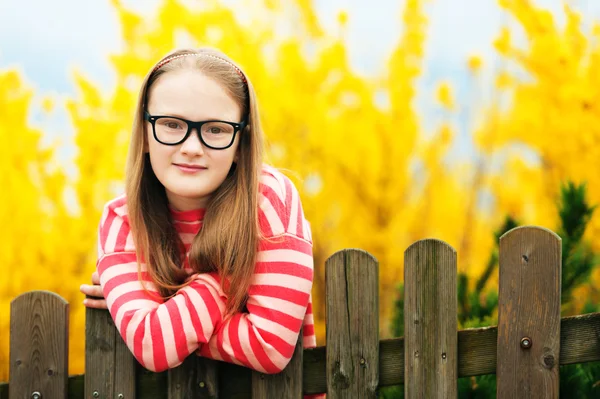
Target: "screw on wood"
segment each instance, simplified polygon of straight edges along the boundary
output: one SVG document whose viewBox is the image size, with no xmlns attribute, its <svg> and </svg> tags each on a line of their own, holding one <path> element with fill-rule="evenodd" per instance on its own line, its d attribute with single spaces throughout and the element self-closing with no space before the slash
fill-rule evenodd
<svg viewBox="0 0 600 399">
<path fill-rule="evenodd" d="M 122 394 L 118 394 L 118 399 L 124 399 L 124 395 L 121 393 Z"/>
<path fill-rule="evenodd" d="M 32 399 L 41 399 L 42 397 L 41 393 L 37 391 L 36 391 L 32 393 L 31 396 Z"/>
<path fill-rule="evenodd" d="M 92 395 L 94 398 L 98 398 L 99 397 L 99 393 L 98 391 L 94 391 Z"/>
<path fill-rule="evenodd" d="M 520 344 L 523 349 L 530 349 L 532 345 L 532 342 L 530 338 L 528 337 L 523 337 L 521 340 Z"/>
<path fill-rule="evenodd" d="M 205 387 L 205 383 L 201 381 L 199 384 L 200 389 L 201 388 L 204 388 Z"/>
</svg>

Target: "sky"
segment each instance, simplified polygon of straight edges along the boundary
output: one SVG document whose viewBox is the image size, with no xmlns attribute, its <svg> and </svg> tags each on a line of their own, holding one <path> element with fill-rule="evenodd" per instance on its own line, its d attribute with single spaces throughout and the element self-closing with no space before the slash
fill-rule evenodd
<svg viewBox="0 0 600 399">
<path fill-rule="evenodd" d="M 110 0 L 0 0 L 0 69 L 15 68 L 21 70 L 27 84 L 35 89 L 39 96 L 52 95 L 61 98 L 74 95 L 75 87 L 70 73 L 76 68 L 102 87 L 111 87 L 115 79 L 106 55 L 119 51 L 121 34 L 116 15 Z M 474 97 L 475 88 L 466 68 L 466 59 L 473 54 L 481 55 L 489 69 L 479 87 L 491 87 L 490 80 L 496 58 L 491 44 L 503 25 L 516 24 L 498 5 L 496 0 L 429 0 L 426 6 L 429 23 L 424 71 L 418 82 L 418 95 L 415 105 L 426 130 L 433 130 L 443 116 L 435 102 L 435 87 L 441 81 L 446 80 L 452 83 L 459 104 L 485 100 L 486 91 L 479 91 L 479 98 Z M 346 34 L 351 64 L 357 72 L 367 75 L 379 73 L 385 66 L 385 60 L 401 34 L 401 11 L 405 0 L 313 0 L 319 17 L 326 29 L 336 29 L 336 16 L 340 10 L 346 10 L 349 16 Z M 51 119 L 45 118 L 42 127 L 51 137 L 68 138 L 72 133 L 66 112 L 59 106 Z M 471 156 L 472 152 L 467 123 L 471 119 L 466 110 L 452 117 L 460 132 L 456 149 L 458 156 Z M 585 13 L 586 20 L 600 20 L 600 0 L 569 0 Z M 151 14 L 160 0 L 121 0 L 127 8 Z M 552 10 L 560 21 L 563 0 L 538 0 L 534 2 Z M 40 122 L 39 115 L 32 114 L 32 121 Z M 225 0 L 233 5 L 241 0 Z M 197 0 L 186 0 L 191 3 Z"/>
</svg>

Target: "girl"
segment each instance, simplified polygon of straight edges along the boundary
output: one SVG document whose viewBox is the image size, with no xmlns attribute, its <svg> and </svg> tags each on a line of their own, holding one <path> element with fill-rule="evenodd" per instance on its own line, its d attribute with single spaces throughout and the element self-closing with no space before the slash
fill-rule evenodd
<svg viewBox="0 0 600 399">
<path fill-rule="evenodd" d="M 291 358 L 302 326 L 304 347 L 316 346 L 310 295 L 313 278 L 312 240 L 309 224 L 304 216 L 298 192 L 289 179 L 275 169 L 262 163 L 263 138 L 255 92 L 248 78 L 237 65 L 222 53 L 211 49 L 175 51 L 158 62 L 143 80 L 136 111 L 127 162 L 125 193 L 106 204 L 99 226 L 97 271 L 92 280 L 100 286 L 81 285 L 84 294 L 106 299 L 84 301 L 88 307 L 107 307 L 121 336 L 139 363 L 147 369 L 157 372 L 178 366 L 190 354 L 236 363 L 264 373 L 277 373 L 284 369 Z"/>
</svg>

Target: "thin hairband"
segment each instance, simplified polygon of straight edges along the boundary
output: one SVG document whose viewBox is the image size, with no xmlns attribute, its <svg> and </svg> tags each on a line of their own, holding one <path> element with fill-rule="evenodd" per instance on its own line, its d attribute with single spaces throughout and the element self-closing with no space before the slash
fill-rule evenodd
<svg viewBox="0 0 600 399">
<path fill-rule="evenodd" d="M 223 61 L 227 63 L 232 66 L 241 78 L 245 85 L 247 81 L 243 73 L 239 68 L 229 61 L 225 59 L 211 54 L 195 53 L 185 53 L 168 57 L 160 62 L 153 70 L 152 73 L 156 72 L 159 69 L 166 64 L 175 59 L 191 55 L 196 56 L 206 56 Z"/>
</svg>

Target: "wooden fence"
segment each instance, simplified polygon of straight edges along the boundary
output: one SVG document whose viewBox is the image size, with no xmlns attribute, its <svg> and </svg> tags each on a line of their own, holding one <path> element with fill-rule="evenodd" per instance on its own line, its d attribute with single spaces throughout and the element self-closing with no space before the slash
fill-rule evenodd
<svg viewBox="0 0 600 399">
<path fill-rule="evenodd" d="M 403 384 L 406 398 L 457 398 L 457 378 L 497 373 L 497 398 L 558 398 L 560 365 L 600 360 L 600 313 L 561 318 L 561 239 L 553 232 L 537 227 L 522 227 L 511 230 L 500 239 L 499 321 L 498 326 L 457 331 L 456 251 L 444 242 L 430 239 L 415 242 L 405 252 L 405 298 L 404 319 L 405 337 L 380 341 L 378 330 L 378 262 L 367 252 L 350 248 L 336 253 L 326 261 L 327 347 L 303 350 L 299 341 L 292 361 L 283 372 L 275 375 L 265 375 L 242 367 L 192 356 L 179 367 L 162 373 L 147 372 L 138 365 L 121 339 L 107 311 L 87 309 L 86 332 L 86 374 L 68 377 L 68 303 L 56 294 L 40 291 L 25 293 L 14 300 L 11 305 L 10 368 L 10 383 L 0 385 L 0 399 L 105 398 L 300 398 L 302 394 L 327 393 L 328 398 L 375 398 L 379 387 Z"/>
</svg>

